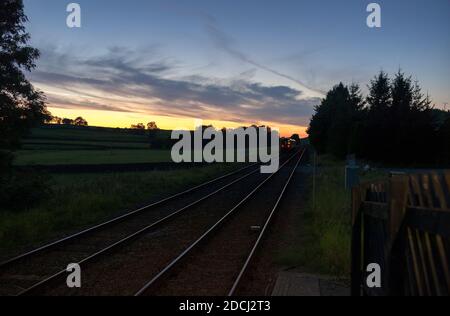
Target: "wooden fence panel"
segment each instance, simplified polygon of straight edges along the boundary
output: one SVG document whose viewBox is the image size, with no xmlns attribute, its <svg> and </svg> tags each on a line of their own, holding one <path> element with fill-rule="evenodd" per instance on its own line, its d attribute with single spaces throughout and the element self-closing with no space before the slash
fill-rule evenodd
<svg viewBox="0 0 450 316">
<path fill-rule="evenodd" d="M 450 295 L 450 273 L 449 269 L 450 241 L 450 201 L 449 197 L 450 179 L 450 172 L 440 173 L 435 172 L 427 174 L 394 175 L 387 181 L 367 183 L 353 189 L 352 278 L 352 295 L 402 295 L 437 296 Z M 369 263 L 378 263 L 383 271 L 382 281 L 384 285 L 381 289 L 369 289 L 365 281 L 366 274 L 365 269 Z"/>
<path fill-rule="evenodd" d="M 437 174 L 435 173 L 431 175 L 432 179 L 433 188 L 438 200 L 439 204 L 438 208 L 444 209 L 448 209 L 449 207 L 449 203 L 447 200 L 446 194 L 444 192 L 444 187 L 445 187 L 443 182 L 441 182 L 441 177 Z"/>
</svg>

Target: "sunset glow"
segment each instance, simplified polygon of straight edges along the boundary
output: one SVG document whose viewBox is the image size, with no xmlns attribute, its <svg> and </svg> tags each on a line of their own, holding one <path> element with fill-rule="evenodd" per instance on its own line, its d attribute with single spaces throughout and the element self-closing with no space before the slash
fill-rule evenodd
<svg viewBox="0 0 450 316">
<path fill-rule="evenodd" d="M 125 115 L 121 112 L 117 112 L 92 110 L 77 110 L 54 108 L 50 106 L 49 109 L 54 116 L 73 118 L 81 116 L 87 120 L 91 126 L 129 128 L 132 124 L 141 123 L 145 124 L 152 121 L 156 122 L 159 128 L 164 130 L 183 129 L 194 130 L 195 123 L 196 118 L 178 117 L 172 117 L 153 115 L 147 115 L 135 113 L 129 113 Z M 281 136 L 285 137 L 289 137 L 294 134 L 299 134 L 302 138 L 307 136 L 306 131 L 307 127 L 296 126 L 292 125 L 283 125 L 279 126 L 276 122 L 259 122 L 260 125 L 264 125 L 279 129 Z M 204 120 L 204 125 L 211 125 L 218 129 L 223 127 L 230 128 L 235 128 L 252 125 L 254 123 L 240 123 L 218 120 Z"/>
<path fill-rule="evenodd" d="M 315 106 L 319 104 L 327 91 L 339 81 L 360 84 L 364 93 L 372 75 L 381 69 L 394 74 L 400 67 L 405 68 L 416 78 L 420 78 L 423 86 L 432 97 L 437 108 L 442 107 L 450 98 L 448 86 L 448 36 L 444 36 L 447 23 L 440 13 L 447 12 L 442 1 L 432 13 L 422 7 L 426 2 L 403 8 L 400 3 L 381 1 L 387 13 L 383 20 L 383 27 L 376 31 L 367 27 L 365 5 L 356 3 L 345 7 L 332 0 L 322 4 L 301 1 L 269 2 L 263 6 L 251 0 L 237 4 L 227 1 L 131 1 L 129 5 L 117 0 L 78 1 L 83 12 L 81 28 L 70 28 L 65 25 L 66 14 L 65 5 L 58 0 L 46 0 L 46 11 L 35 1 L 25 0 L 32 45 L 42 51 L 36 69 L 29 74 L 29 80 L 46 94 L 49 108 L 54 115 L 71 118 L 82 116 L 92 125 L 111 127 L 129 127 L 133 124 L 155 121 L 161 129 L 172 129 L 180 126 L 191 127 L 195 119 L 200 119 L 216 128 L 246 126 L 254 124 L 279 128 L 283 137 L 297 133 L 304 137 Z M 402 43 L 403 39 L 395 34 L 402 30 L 416 33 L 418 37 L 427 38 L 427 51 L 410 41 Z M 423 21 L 433 21 L 418 29 L 410 16 L 415 16 L 419 11 Z"/>
</svg>

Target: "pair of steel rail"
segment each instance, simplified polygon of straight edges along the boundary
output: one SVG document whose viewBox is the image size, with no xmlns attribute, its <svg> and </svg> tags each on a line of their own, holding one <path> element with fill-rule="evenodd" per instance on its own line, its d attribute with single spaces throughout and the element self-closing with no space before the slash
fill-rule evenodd
<svg viewBox="0 0 450 316">
<path fill-rule="evenodd" d="M 213 225 L 202 235 L 187 248 L 177 257 L 173 260 L 151 280 L 140 289 L 134 296 L 143 296 L 154 285 L 159 282 L 187 256 L 203 242 L 209 238 L 216 231 L 248 201 L 253 196 L 267 183 L 287 165 L 298 153 L 296 153 L 280 166 L 277 172 L 272 174 L 260 183 L 248 194 L 242 199 L 227 213 Z M 245 261 L 245 262 L 235 280 L 232 287 L 228 292 L 228 296 L 233 296 L 238 288 L 241 281 L 251 262 L 254 257 L 257 250 L 260 246 L 263 239 L 285 193 L 287 188 L 291 181 L 294 174 L 304 155 L 305 151 L 303 150 L 301 154 L 284 185 L 281 192 L 278 196 L 275 204 L 271 210 L 260 232 L 258 237 Z"/>
<path fill-rule="evenodd" d="M 250 171 L 227 184 L 210 193 L 156 221 L 145 227 L 92 254 L 78 262 L 79 266 L 84 265 L 120 247 L 179 215 L 185 211 L 224 190 L 258 172 L 259 168 L 252 170 L 251 169 L 259 164 L 252 164 L 189 189 L 122 215 L 90 228 L 64 238 L 58 240 L 6 261 L 0 264 L 0 270 L 11 266 L 31 257 L 65 244 L 69 242 L 73 242 L 82 237 L 108 228 L 111 225 L 119 223 L 151 209 L 155 207 L 176 199 L 222 180 L 250 169 Z M 135 295 L 137 296 L 144 294 L 154 283 L 160 279 L 208 236 L 215 230 L 242 205 L 289 162 L 299 153 L 296 153 L 280 166 L 279 170 L 265 179 L 258 186 L 197 240 L 193 243 L 140 290 Z M 300 157 L 282 191 L 259 237 L 233 287 L 229 294 L 233 295 L 237 286 L 249 264 L 268 226 L 300 161 L 303 156 L 304 152 L 302 152 Z M 50 276 L 17 294 L 20 295 L 28 295 L 37 293 L 41 289 L 66 275 L 66 270 L 64 269 Z"/>
</svg>

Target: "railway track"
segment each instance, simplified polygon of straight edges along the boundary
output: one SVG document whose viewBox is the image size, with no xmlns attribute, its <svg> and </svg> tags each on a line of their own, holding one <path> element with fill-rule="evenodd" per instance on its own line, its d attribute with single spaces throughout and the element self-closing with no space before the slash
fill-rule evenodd
<svg viewBox="0 0 450 316">
<path fill-rule="evenodd" d="M 304 154 L 304 150 L 297 159 L 291 159 L 285 162 L 278 172 L 267 178 L 256 187 L 194 242 L 167 265 L 138 291 L 134 296 L 153 295 L 200 296 L 233 296 L 239 287 L 244 275 L 250 264 L 266 233 L 290 182 Z M 270 180 L 273 186 L 265 186 Z M 281 172 L 285 166 L 286 172 Z"/>
<path fill-rule="evenodd" d="M 244 171 L 256 166 L 256 164 L 253 164 L 221 176 L 181 192 L 141 207 L 135 210 L 124 212 L 124 214 L 104 222 L 66 237 L 57 240 L 30 251 L 14 257 L 5 261 L 0 261 L 0 269 L 10 266 L 41 252 L 45 251 L 88 234 L 99 230 L 142 213 L 153 208 L 186 195 L 197 191 L 210 185 L 219 184 L 223 180 L 239 174 Z"/>
<path fill-rule="evenodd" d="M 195 247 L 190 247 L 205 230 L 211 232 L 210 228 L 220 218 L 230 209 L 236 209 L 276 175 L 267 176 L 259 174 L 257 168 L 252 165 L 209 182 L 102 224 L 13 259 L 0 266 L 0 295 L 134 295 L 137 289 L 141 289 L 138 294 L 147 294 L 153 284 L 145 283 L 152 276 L 160 274 L 175 257 L 186 249 L 193 249 L 202 242 L 195 242 Z M 82 268 L 83 287 L 79 289 L 68 289 L 65 283 L 66 265 L 76 261 Z M 189 198 L 190 194 L 201 190 L 201 198 Z M 283 166 L 288 165 L 294 159 L 293 155 Z"/>
<path fill-rule="evenodd" d="M 155 202 L 102 223 L 69 236 L 55 241 L 0 263 L 0 295 L 12 295 L 25 294 L 34 289 L 38 289 L 40 285 L 61 275 L 68 263 L 80 262 L 88 258 L 93 259 L 145 232 L 145 228 L 149 229 L 171 219 L 181 213 L 235 184 L 255 174 L 258 170 L 258 166 L 254 164 L 206 182 L 202 184 Z"/>
</svg>

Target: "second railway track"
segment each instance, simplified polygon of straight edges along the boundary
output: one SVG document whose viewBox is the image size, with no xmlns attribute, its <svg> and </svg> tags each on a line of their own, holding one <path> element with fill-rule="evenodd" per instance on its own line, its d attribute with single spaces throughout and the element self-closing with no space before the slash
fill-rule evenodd
<svg viewBox="0 0 450 316">
<path fill-rule="evenodd" d="M 251 176 L 257 171 L 257 165 L 251 165 L 212 180 L 182 192 L 127 213 L 85 230 L 50 243 L 6 261 L 0 264 L 0 295 L 17 295 L 24 293 L 50 278 L 54 278 L 58 273 L 62 273 L 69 263 L 76 263 L 96 255 L 113 245 L 122 241 L 129 236 L 151 225 L 167 220 L 214 195 L 230 186 Z"/>
<path fill-rule="evenodd" d="M 140 288 L 139 294 L 148 294 L 153 292 L 148 282 L 162 271 L 180 253 L 186 249 L 225 214 L 250 195 L 254 194 L 261 187 L 272 178 L 278 179 L 283 170 L 272 176 L 260 175 L 256 167 L 252 166 L 212 181 L 195 189 L 205 190 L 202 196 L 171 199 L 156 204 L 151 213 L 142 210 L 133 215 L 98 228 L 73 237 L 37 251 L 18 258 L 0 268 L 0 295 L 133 295 Z M 80 263 L 82 270 L 82 289 L 68 289 L 65 283 L 65 267 L 70 263 Z M 283 180 L 274 180 L 273 188 L 283 188 Z M 293 155 L 285 164 L 292 164 Z M 166 293 L 161 287 L 161 294 Z M 195 293 L 185 293 L 190 296 Z"/>
<path fill-rule="evenodd" d="M 193 243 L 172 261 L 134 295 L 138 296 L 149 295 L 174 296 L 217 296 L 234 295 L 248 267 L 268 228 L 282 198 L 304 154 L 303 150 L 297 158 L 286 161 L 279 171 L 263 181 Z"/>
</svg>

